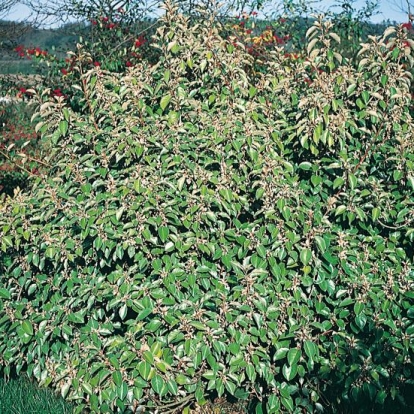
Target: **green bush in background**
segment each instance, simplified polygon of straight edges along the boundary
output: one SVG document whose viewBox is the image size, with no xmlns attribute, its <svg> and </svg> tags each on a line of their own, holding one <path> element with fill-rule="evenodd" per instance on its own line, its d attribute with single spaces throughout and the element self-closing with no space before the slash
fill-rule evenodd
<svg viewBox="0 0 414 414">
<path fill-rule="evenodd" d="M 266 71 L 252 83 L 248 75 L 253 58 L 231 39 L 222 39 L 211 15 L 193 25 L 168 2 L 153 42 L 161 57 L 154 67 L 142 62 L 122 75 L 95 68 L 83 72 L 82 64 L 91 58 L 81 47 L 77 55 L 81 111 L 68 109 L 63 98 L 42 98 L 40 131 L 53 145 L 48 176 L 38 180 L 28 192 L 18 194 L 4 206 L 0 222 L 1 259 L 0 264 L 0 352 L 5 376 L 23 371 L 44 385 L 50 385 L 77 405 L 76 412 L 123 412 L 129 408 L 170 412 L 205 403 L 216 396 L 245 400 L 251 413 L 310 412 L 357 405 L 363 410 L 411 409 L 414 403 L 406 398 L 413 390 L 414 283 L 413 260 L 413 149 L 409 66 L 412 43 L 402 27 L 390 30 L 361 47 L 358 65 L 350 64 L 335 48 L 340 39 L 329 22 L 319 20 L 308 31 L 307 59 L 293 61 L 279 48 L 273 52 Z"/>
</svg>

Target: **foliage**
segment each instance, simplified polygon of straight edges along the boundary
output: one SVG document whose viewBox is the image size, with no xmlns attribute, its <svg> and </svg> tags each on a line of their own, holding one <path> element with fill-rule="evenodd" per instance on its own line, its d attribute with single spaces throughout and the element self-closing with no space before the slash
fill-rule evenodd
<svg viewBox="0 0 414 414">
<path fill-rule="evenodd" d="M 152 66 L 140 61 L 123 75 L 87 65 L 91 58 L 81 47 L 76 54 L 80 111 L 73 111 L 62 96 L 50 97 L 46 90 L 38 99 L 45 99 L 39 110 L 43 120 L 37 127 L 52 143 L 51 170 L 26 193 L 20 193 L 7 203 L 0 218 L 0 312 L 0 353 L 5 374 L 24 371 L 44 385 L 51 385 L 77 404 L 77 413 L 86 408 L 99 413 L 149 408 L 166 414 L 216 396 L 245 400 L 251 412 L 318 412 L 331 404 L 357 404 L 388 408 L 404 404 L 402 390 L 412 391 L 414 328 L 413 214 L 414 160 L 409 86 L 412 42 L 403 28 L 392 29 L 362 46 L 358 67 L 349 63 L 334 48 L 339 39 L 329 22 L 319 20 L 308 31 L 307 59 L 291 60 L 282 48 L 275 48 L 264 75 L 249 79 L 253 58 L 231 38 L 223 40 L 211 17 L 192 25 L 168 3 L 153 43 L 161 55 L 158 64 Z"/>
<path fill-rule="evenodd" d="M 33 114 L 33 107 L 29 107 L 27 102 L 19 101 L 14 98 L 9 97 L 0 104 L 0 193 L 12 195 L 15 188 L 25 188 L 28 184 L 29 177 L 38 174 L 46 165 L 41 159 L 44 152 L 37 133 L 36 134 L 34 125 L 30 122 Z"/>
<path fill-rule="evenodd" d="M 142 59 L 142 53 L 146 54 L 148 62 L 157 62 L 157 56 L 152 56 L 148 51 L 146 35 L 154 26 L 154 22 L 144 21 L 134 25 L 125 25 L 120 17 L 113 20 L 106 16 L 102 16 L 97 20 L 92 20 L 87 26 L 80 26 L 76 27 L 78 38 L 81 42 L 84 51 L 88 53 L 88 61 L 83 61 L 82 70 L 86 71 L 94 67 L 100 67 L 111 72 L 122 73 Z M 71 49 L 63 51 L 56 50 L 51 52 L 38 46 L 27 47 L 22 44 L 15 47 L 14 51 L 20 59 L 31 60 L 36 70 L 42 77 L 43 87 L 48 90 L 51 96 L 63 96 L 70 102 L 72 109 L 78 110 L 78 103 L 76 91 L 71 87 L 73 83 L 79 83 L 80 71 L 74 70 L 77 64 L 76 56 Z"/>
</svg>

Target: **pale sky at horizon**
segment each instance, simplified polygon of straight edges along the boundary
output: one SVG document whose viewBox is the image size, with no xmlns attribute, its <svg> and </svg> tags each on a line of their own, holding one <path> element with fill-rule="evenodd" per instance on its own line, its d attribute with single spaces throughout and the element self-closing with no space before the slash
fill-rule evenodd
<svg viewBox="0 0 414 414">
<path fill-rule="evenodd" d="M 399 23 L 408 21 L 407 14 L 400 11 L 398 5 L 406 2 L 403 0 L 380 0 L 380 13 L 372 18 L 372 22 L 380 22 L 388 20 L 395 21 Z M 23 20 L 29 16 L 30 10 L 26 6 L 22 5 L 18 5 L 6 16 L 2 16 L 9 20 Z M 320 0 L 321 6 L 320 4 L 321 9 L 326 10 L 332 5 L 335 4 L 335 0 Z M 365 4 L 365 0 L 356 0 L 354 7 L 357 8 L 361 7 Z"/>
</svg>

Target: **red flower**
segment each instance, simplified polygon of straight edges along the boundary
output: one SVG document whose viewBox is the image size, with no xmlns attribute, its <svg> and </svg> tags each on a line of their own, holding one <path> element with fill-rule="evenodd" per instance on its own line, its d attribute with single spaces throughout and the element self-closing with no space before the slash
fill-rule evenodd
<svg viewBox="0 0 414 414">
<path fill-rule="evenodd" d="M 135 45 L 136 48 L 140 48 L 141 46 L 145 44 L 146 41 L 144 37 L 143 36 L 139 36 L 135 41 L 134 45 Z"/>
<path fill-rule="evenodd" d="M 279 24 L 280 23 L 282 24 L 286 22 L 286 19 L 284 18 L 280 18 L 279 20 Z"/>
<path fill-rule="evenodd" d="M 252 16 L 257 16 L 258 14 L 258 12 L 254 11 L 252 12 L 251 13 Z"/>
<path fill-rule="evenodd" d="M 101 66 L 100 62 L 96 61 L 92 63 L 94 64 L 93 65 L 96 67 L 100 67 Z"/>
<path fill-rule="evenodd" d="M 131 67 L 134 65 L 129 61 L 127 61 L 126 64 L 127 67 Z"/>
<path fill-rule="evenodd" d="M 53 90 L 54 95 L 56 95 L 61 96 L 62 94 L 61 90 L 59 89 L 61 88 L 56 88 L 58 89 Z"/>
<path fill-rule="evenodd" d="M 251 34 L 252 33 L 252 29 L 247 29 L 246 32 L 246 34 Z"/>
<path fill-rule="evenodd" d="M 20 93 L 24 94 L 25 93 L 27 92 L 27 89 L 22 87 L 20 88 L 19 89 Z"/>
<path fill-rule="evenodd" d="M 109 18 L 107 17 L 101 17 L 101 20 L 104 22 L 108 22 L 109 20 Z"/>
<path fill-rule="evenodd" d="M 402 24 L 402 27 L 408 30 L 412 30 L 413 28 L 412 24 L 413 23 L 410 22 Z"/>
<path fill-rule="evenodd" d="M 68 75 L 68 71 L 64 68 L 63 68 L 60 70 L 63 75 Z"/>
<path fill-rule="evenodd" d="M 109 23 L 107 26 L 108 29 L 111 30 L 117 26 L 115 23 Z"/>
<path fill-rule="evenodd" d="M 94 26 L 98 25 L 97 24 L 97 21 L 95 20 L 91 20 L 91 24 Z"/>
<path fill-rule="evenodd" d="M 240 21 L 239 25 L 241 26 L 239 27 L 244 27 L 245 25 L 245 21 Z"/>
<path fill-rule="evenodd" d="M 276 35 L 274 35 L 274 38 L 277 44 L 279 45 L 283 45 L 285 43 L 284 39 L 283 39 Z"/>
</svg>

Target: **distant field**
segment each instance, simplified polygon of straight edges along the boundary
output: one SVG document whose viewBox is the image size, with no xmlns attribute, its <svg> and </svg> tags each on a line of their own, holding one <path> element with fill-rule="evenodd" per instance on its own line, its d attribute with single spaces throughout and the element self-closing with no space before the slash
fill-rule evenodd
<svg viewBox="0 0 414 414">
<path fill-rule="evenodd" d="M 27 60 L 0 60 L 0 74 L 35 74 L 35 70 L 31 61 Z"/>
</svg>

